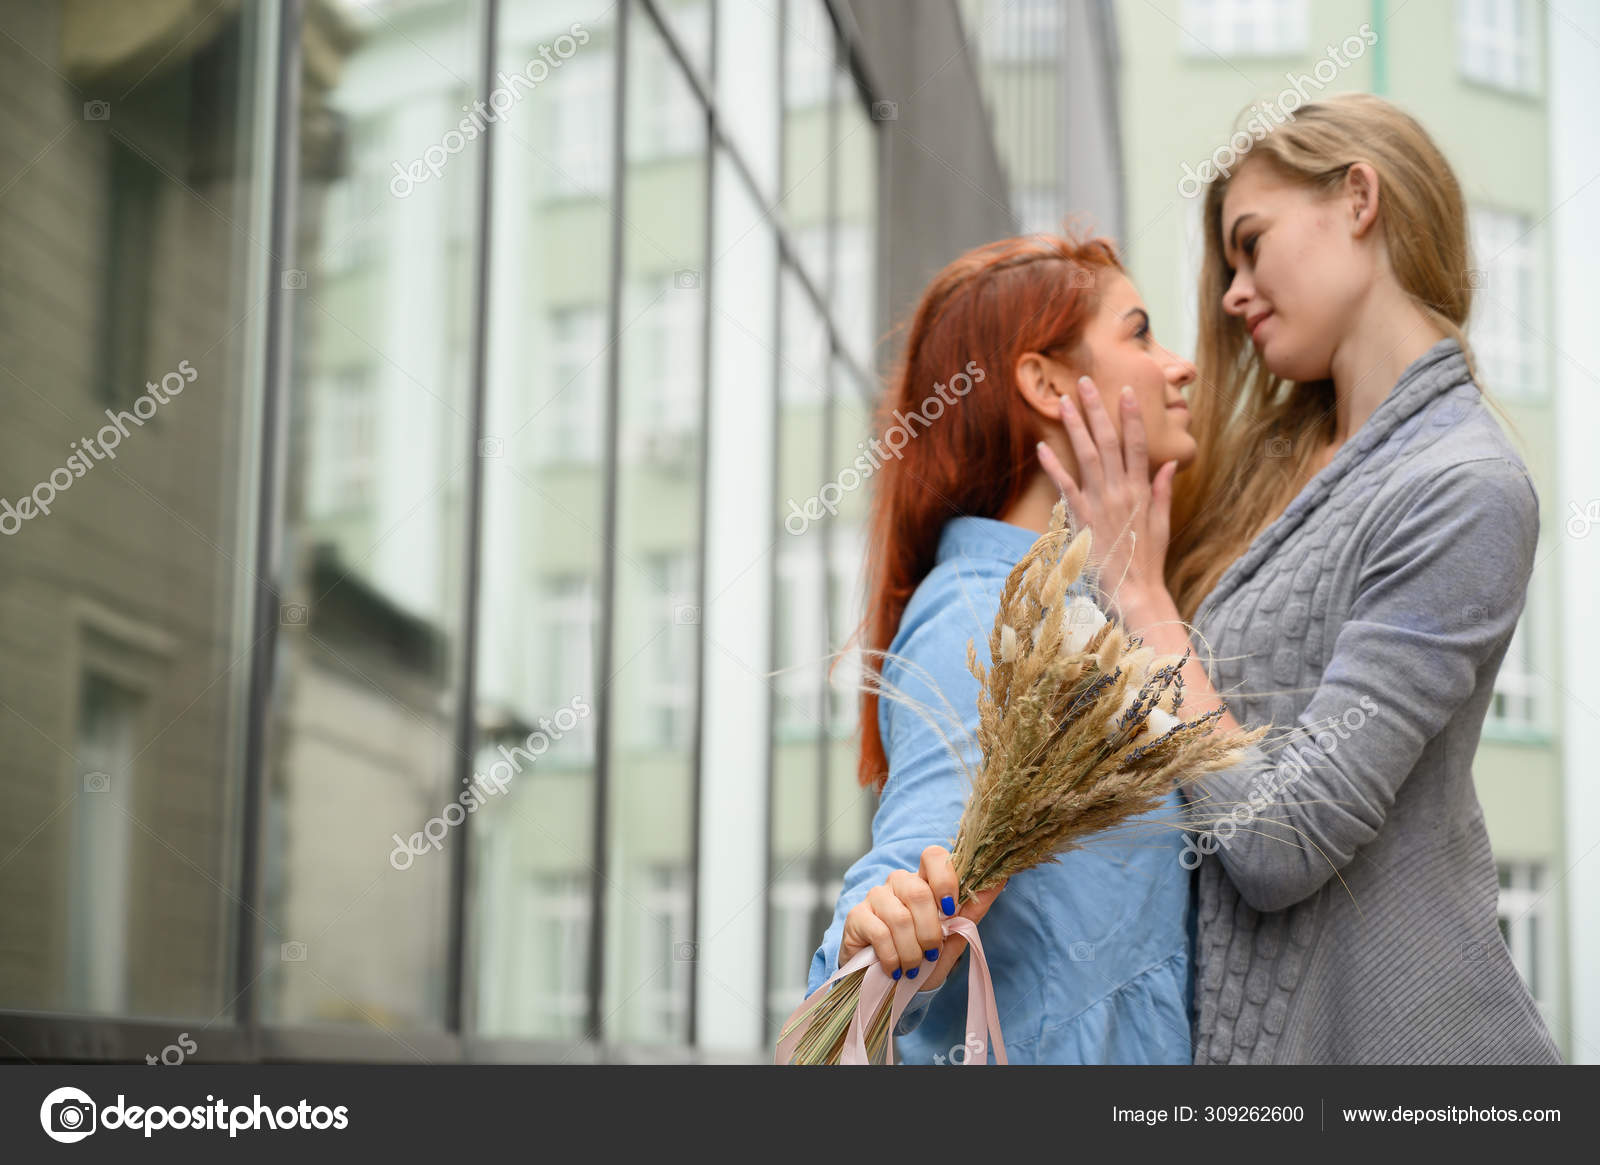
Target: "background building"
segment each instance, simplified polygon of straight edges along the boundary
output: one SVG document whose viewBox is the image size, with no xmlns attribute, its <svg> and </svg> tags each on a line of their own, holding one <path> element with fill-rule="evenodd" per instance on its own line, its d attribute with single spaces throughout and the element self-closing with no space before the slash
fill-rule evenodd
<svg viewBox="0 0 1600 1165">
<path fill-rule="evenodd" d="M 1331 85 L 1388 92 L 1434 129 L 1469 186 L 1484 282 L 1479 338 L 1492 389 L 1513 412 L 1546 498 L 1540 572 L 1479 763 L 1480 788 L 1504 869 L 1506 938 L 1574 1059 L 1600 1054 L 1600 948 L 1575 922 L 1596 893 L 1600 803 L 1577 771 L 1599 743 L 1577 670 L 1600 637 L 1591 601 L 1597 539 L 1562 541 L 1568 505 L 1600 495 L 1581 443 L 1595 388 L 1585 329 L 1594 208 L 1593 55 L 1558 30 L 1533 4 L 1356 3 L 979 0 L 45 0 L 0 11 L 0 651 L 0 1058 L 141 1060 L 189 1032 L 202 1060 L 761 1060 L 797 1000 L 844 871 L 867 845 L 874 797 L 855 783 L 855 628 L 869 484 L 841 492 L 836 515 L 796 526 L 787 519 L 855 460 L 904 318 L 933 272 L 967 247 L 1068 216 L 1122 239 L 1164 340 L 1192 342 L 1193 210 L 1177 179 L 1224 139 L 1234 113 L 1368 20 L 1385 34 Z"/>
<path fill-rule="evenodd" d="M 18 519 L 0 551 L 0 805 L 0 1057 L 138 1059 L 189 1031 L 202 1059 L 762 1059 L 774 1018 L 793 1008 L 843 870 L 866 846 L 873 799 L 855 781 L 851 660 L 837 654 L 858 616 L 863 488 L 834 517 L 792 534 L 783 518 L 853 460 L 895 345 L 889 331 L 935 269 L 966 247 L 1010 232 L 1009 194 L 955 4 L 631 0 L 594 6 L 563 0 L 293 0 L 196 6 L 176 0 L 53 0 L 0 13 L 0 251 L 0 397 L 7 405 L 1 495 L 16 503 L 65 465 L 49 512 Z M 68 464 L 109 417 L 130 409 L 115 457 Z M 181 366 L 175 394 L 139 399 Z"/>
</svg>

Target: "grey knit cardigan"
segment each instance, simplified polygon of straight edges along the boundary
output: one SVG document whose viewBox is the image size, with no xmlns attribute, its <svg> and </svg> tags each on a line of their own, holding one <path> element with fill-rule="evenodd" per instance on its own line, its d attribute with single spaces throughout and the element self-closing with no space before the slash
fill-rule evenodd
<svg viewBox="0 0 1600 1165">
<path fill-rule="evenodd" d="M 1195 1063 L 1547 1063 L 1560 1056 L 1497 931 L 1497 871 L 1473 783 L 1472 764 L 1497 672 L 1525 601 L 1539 528 L 1538 499 L 1522 461 L 1484 405 L 1457 342 L 1446 338 L 1410 365 L 1368 420 L 1228 569 L 1194 615 L 1194 644 L 1231 711 L 1246 726 L 1271 724 L 1275 731 L 1233 768 L 1208 777 L 1189 811 L 1211 827 L 1186 850 L 1184 862 L 1197 870 Z"/>
</svg>

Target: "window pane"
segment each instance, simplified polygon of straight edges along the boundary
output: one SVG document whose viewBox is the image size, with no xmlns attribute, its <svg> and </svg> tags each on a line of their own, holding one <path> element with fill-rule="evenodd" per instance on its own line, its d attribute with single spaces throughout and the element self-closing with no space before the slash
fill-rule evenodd
<svg viewBox="0 0 1600 1165">
<path fill-rule="evenodd" d="M 768 1039 L 775 1042 L 778 1027 L 804 996 L 810 957 L 827 922 L 817 885 L 824 804 L 822 721 L 827 633 L 825 531 L 820 492 L 828 477 L 825 409 L 829 346 L 824 321 L 799 281 L 786 269 L 781 282 L 778 459 L 780 512 L 777 516 L 775 620 L 776 642 L 770 859 L 768 907 L 770 915 Z"/>
<path fill-rule="evenodd" d="M 657 0 L 657 8 L 687 57 L 690 66 L 703 81 L 710 76 L 711 0 Z M 647 19 L 646 13 L 640 11 L 640 19 Z M 736 5 L 724 5 L 725 9 Z"/>
<path fill-rule="evenodd" d="M 255 448 L 259 439 L 259 366 L 267 267 L 265 174 L 256 166 L 268 134 L 260 91 L 271 44 L 268 14 L 238 4 L 193 20 L 107 22 L 85 17 L 81 6 L 42 1 L 0 10 L 0 100 L 5 116 L 0 145 L 0 320 L 0 530 L 5 542 L 0 589 L 0 885 L 0 1008 L 196 1017 L 225 1025 L 237 990 L 229 959 L 237 910 L 237 796 L 254 577 Z"/>
<path fill-rule="evenodd" d="M 777 74 L 783 34 L 781 20 L 782 4 L 724 3 L 717 12 L 717 97 L 723 128 L 754 178 L 764 207 L 774 200 L 778 163 L 778 107 Z"/>
<path fill-rule="evenodd" d="M 829 631 L 831 658 L 828 758 L 828 816 L 825 825 L 827 878 L 836 879 L 870 846 L 870 822 L 876 806 L 875 794 L 857 783 L 860 729 L 861 656 L 856 632 L 864 612 L 864 538 L 869 505 L 870 477 L 864 477 L 856 487 L 841 489 L 837 516 L 829 519 L 828 546 Z M 872 413 L 859 383 L 841 362 L 834 363 L 834 404 L 830 459 L 836 479 L 845 487 L 853 478 L 844 470 L 855 465 L 863 444 L 872 436 Z"/>
<path fill-rule="evenodd" d="M 519 2 L 503 7 L 497 68 L 514 69 L 576 20 L 588 38 L 543 88 L 521 131 L 496 142 L 486 427 L 495 454 L 484 459 L 484 502 L 477 672 L 477 771 L 505 780 L 476 813 L 470 905 L 475 917 L 478 1029 L 484 1036 L 577 1039 L 585 1035 L 593 917 L 596 661 L 600 623 L 610 255 L 616 26 L 573 5 Z M 583 143 L 577 164 L 563 143 Z"/>
<path fill-rule="evenodd" d="M 699 622 L 698 583 L 703 373 L 706 127 L 704 110 L 648 18 L 630 24 L 627 67 L 626 220 L 620 345 L 621 379 L 614 653 L 606 668 L 614 697 L 610 747 L 605 992 L 606 1038 L 646 1043 L 686 1041 L 692 962 L 693 739 Z"/>
<path fill-rule="evenodd" d="M 294 337 L 281 587 L 284 600 L 267 769 L 268 835 L 263 960 L 264 1013 L 271 1022 L 426 1027 L 443 1023 L 450 872 L 447 806 L 457 797 L 455 731 L 470 443 L 469 355 L 480 141 L 470 108 L 479 71 L 480 6 L 461 2 L 408 10 L 402 20 L 350 0 L 332 9 L 342 35 L 306 25 L 299 168 L 301 229 L 291 296 Z M 508 130 L 531 111 L 525 101 L 500 114 Z M 350 233 L 366 241 L 352 256 L 346 248 Z"/>
<path fill-rule="evenodd" d="M 830 170 L 834 164 L 829 117 L 831 80 L 835 61 L 834 34 L 831 20 L 820 0 L 788 0 L 784 36 L 783 177 L 779 213 L 793 234 L 807 275 L 819 287 L 826 284 L 827 234 Z"/>
<path fill-rule="evenodd" d="M 876 303 L 877 132 L 852 77 L 842 70 L 835 77 L 838 94 L 836 168 L 838 220 L 834 235 L 833 313 L 841 332 L 842 343 L 859 364 L 870 368 L 878 334 Z"/>
</svg>

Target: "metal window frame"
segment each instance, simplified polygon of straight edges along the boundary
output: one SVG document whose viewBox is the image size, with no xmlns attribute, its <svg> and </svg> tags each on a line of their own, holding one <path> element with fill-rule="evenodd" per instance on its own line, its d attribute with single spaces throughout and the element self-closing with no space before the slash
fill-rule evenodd
<svg viewBox="0 0 1600 1165">
<path fill-rule="evenodd" d="M 272 252 L 267 299 L 255 542 L 259 581 L 251 596 L 251 626 L 258 637 L 247 682 L 240 815 L 239 898 L 229 967 L 239 988 L 230 1006 L 232 1025 L 207 1029 L 206 1062 L 412 1062 L 545 1063 L 731 1063 L 744 1059 L 698 1048 L 697 967 L 691 967 L 688 1045 L 642 1046 L 603 1039 L 604 878 L 594 875 L 586 1037 L 575 1042 L 480 1036 L 476 1030 L 469 830 L 459 840 L 450 873 L 444 1028 L 399 1031 L 263 1023 L 257 979 L 262 950 L 265 770 L 276 655 L 283 488 L 294 336 L 281 274 L 292 260 L 298 220 L 299 103 L 305 0 L 279 0 L 274 43 L 259 67 L 274 70 L 269 221 Z M 708 301 L 717 157 L 726 157 L 758 204 L 772 210 L 743 151 L 723 127 L 715 93 L 718 0 L 711 0 L 708 68 L 702 77 L 656 0 L 623 0 L 615 27 L 612 253 L 607 308 L 610 334 L 620 331 L 627 102 L 624 87 L 630 22 L 641 8 L 693 89 L 705 115 L 705 294 L 700 468 L 699 599 L 704 606 L 710 373 L 714 335 Z M 476 740 L 476 670 L 482 572 L 483 468 L 475 452 L 485 424 L 494 152 L 491 133 L 481 143 L 473 280 L 474 314 L 468 373 L 472 463 L 466 503 L 466 554 L 457 709 L 455 776 L 470 775 Z M 0 1062 L 136 1062 L 168 1040 L 183 1021 L 0 1009 Z M 811 302 L 828 336 L 828 436 L 831 442 L 835 370 L 842 364 L 863 393 L 870 377 L 843 341 L 827 295 L 801 263 L 792 231 L 775 215 L 766 222 L 777 243 L 773 394 L 781 393 L 783 290 L 786 270 Z M 842 0 L 821 0 L 833 23 L 835 71 L 829 86 L 829 124 L 837 133 L 839 67 L 849 73 L 857 100 L 869 107 L 880 89 L 869 75 L 858 29 Z M 607 360 L 603 509 L 606 545 L 614 545 L 617 526 L 620 354 L 613 343 Z M 602 871 L 608 858 L 611 697 L 604 686 L 596 692 L 594 868 Z M 692 926 L 698 927 L 705 643 L 698 637 L 693 756 Z M 598 659 L 611 658 L 616 610 L 616 552 L 607 550 L 601 561 Z M 502 0 L 479 0 L 480 82 L 486 89 L 493 74 Z M 874 121 L 880 212 L 875 249 L 881 268 L 884 135 Z M 778 161 L 781 191 L 784 37 L 778 34 Z M 767 861 L 769 881 L 774 755 L 770 732 L 767 743 Z M 833 268 L 837 220 L 836 183 L 830 178 L 827 268 Z M 827 734 L 818 737 L 820 796 L 826 797 Z M 763 950 L 771 950 L 771 913 L 763 900 Z M 886 283 L 875 282 L 873 311 L 881 320 Z M 778 438 L 775 429 L 771 474 L 778 481 Z M 774 593 L 778 577 L 774 558 L 767 582 Z M 763 984 L 770 991 L 770 961 L 764 961 Z M 825 679 L 821 714 L 828 715 Z"/>
</svg>

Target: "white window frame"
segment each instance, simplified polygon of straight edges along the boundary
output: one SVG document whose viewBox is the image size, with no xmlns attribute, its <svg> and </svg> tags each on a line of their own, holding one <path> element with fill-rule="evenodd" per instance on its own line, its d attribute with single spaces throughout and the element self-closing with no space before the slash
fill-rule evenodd
<svg viewBox="0 0 1600 1165">
<path fill-rule="evenodd" d="M 651 661 L 638 719 L 641 747 L 679 751 L 689 746 L 694 706 L 694 639 L 698 631 L 698 623 L 679 624 L 678 609 L 695 604 L 695 557 L 690 550 L 651 555 L 647 560 L 654 605 L 662 628 L 649 646 Z"/>
<path fill-rule="evenodd" d="M 591 696 L 593 692 L 593 659 L 598 608 L 593 577 L 581 573 L 547 577 L 537 589 L 533 609 L 538 613 L 535 637 L 529 644 L 528 671 L 537 678 L 535 689 L 541 693 L 541 707 L 546 715 L 570 703 L 574 696 Z M 586 767 L 594 763 L 595 729 L 593 716 L 585 716 L 551 749 L 547 763 L 560 767 Z"/>
<path fill-rule="evenodd" d="M 610 193 L 612 164 L 611 136 L 615 82 L 609 54 L 592 52 L 576 54 L 551 80 L 549 98 L 550 148 L 547 152 L 551 193 L 558 197 L 606 196 Z"/>
<path fill-rule="evenodd" d="M 778 657 L 784 668 L 775 678 L 778 696 L 776 721 L 779 739 L 810 739 L 820 734 L 822 686 L 820 653 L 827 639 L 823 590 L 824 568 L 822 530 L 813 526 L 800 535 L 784 535 L 777 554 L 778 585 L 784 596 L 779 609 L 785 613 L 776 629 L 780 639 Z"/>
<path fill-rule="evenodd" d="M 772 884 L 769 897 L 771 944 L 769 951 L 773 969 L 768 998 L 769 1024 L 775 1030 L 805 997 L 809 976 L 809 959 L 819 943 L 821 936 L 813 933 L 813 916 L 822 899 L 819 889 L 804 872 L 786 873 Z"/>
<path fill-rule="evenodd" d="M 1508 735 L 1541 735 L 1550 729 L 1549 687 L 1540 668 L 1547 655 L 1544 640 L 1544 599 L 1537 575 L 1528 586 L 1528 597 L 1506 648 L 1506 655 L 1494 677 L 1494 692 L 1485 726 L 1490 732 Z"/>
<path fill-rule="evenodd" d="M 549 320 L 553 400 L 549 402 L 542 446 L 545 461 L 553 463 L 597 464 L 600 454 L 605 363 L 601 356 L 605 348 L 606 313 L 603 305 L 586 305 L 550 311 Z"/>
<path fill-rule="evenodd" d="M 1186 57 L 1210 59 L 1215 57 L 1240 58 L 1304 55 L 1309 43 L 1309 6 L 1306 0 L 1183 0 L 1178 23 L 1186 35 L 1180 37 L 1180 52 Z"/>
<path fill-rule="evenodd" d="M 525 993 L 539 1013 L 557 1030 L 567 1030 L 584 1019 L 588 1006 L 587 968 L 589 931 L 592 920 L 592 905 L 589 882 L 583 874 L 571 871 L 554 873 L 538 872 L 529 875 L 524 910 L 526 933 L 534 942 L 520 945 L 524 952 L 530 954 L 529 946 L 543 942 L 552 944 L 558 952 L 556 981 L 540 984 Z"/>
<path fill-rule="evenodd" d="M 830 711 L 830 734 L 836 738 L 848 738 L 857 731 L 859 700 L 863 675 L 861 647 L 859 641 L 844 649 L 862 615 L 860 587 L 866 552 L 865 531 L 859 523 L 839 522 L 833 533 L 833 551 L 828 564 L 835 642 L 830 645 L 830 652 L 841 654 L 836 664 L 830 655 L 831 677 L 829 681 Z"/>
<path fill-rule="evenodd" d="M 1541 87 L 1541 68 L 1538 6 L 1530 0 L 1456 0 L 1457 62 L 1462 79 L 1516 94 L 1537 96 Z"/>
<path fill-rule="evenodd" d="M 1500 885 L 1497 912 L 1511 957 L 1547 1023 L 1552 1022 L 1555 957 L 1555 921 L 1551 908 L 1552 898 L 1548 891 L 1545 866 L 1540 862 L 1512 861 L 1499 864 Z"/>
<path fill-rule="evenodd" d="M 319 420 L 313 468 L 314 479 L 320 482 L 317 510 L 325 515 L 368 511 L 376 503 L 380 465 L 380 412 L 377 387 L 370 365 L 349 365 L 332 371 L 320 384 L 317 405 Z"/>
<path fill-rule="evenodd" d="M 641 1023 L 635 1025 L 635 1039 L 650 1042 L 679 1042 L 687 1021 L 687 1002 L 690 980 L 690 962 L 679 957 L 678 943 L 693 941 L 690 926 L 692 880 L 688 868 L 677 863 L 649 865 L 644 871 L 644 883 L 639 897 L 642 910 L 638 913 L 640 970 L 660 966 L 639 989 L 637 999 Z"/>
<path fill-rule="evenodd" d="M 1535 322 L 1543 318 L 1543 268 L 1540 252 L 1540 236 L 1530 215 L 1519 212 L 1478 205 L 1469 211 L 1473 264 L 1471 276 L 1475 283 L 1469 338 L 1488 391 L 1523 400 L 1537 400 L 1546 396 L 1543 339 Z"/>
<path fill-rule="evenodd" d="M 1062 59 L 1066 26 L 1064 5 L 1058 0 L 989 0 L 980 7 L 978 18 L 982 22 L 977 34 L 984 57 L 987 61 L 1020 63 L 1058 60 Z"/>
</svg>

